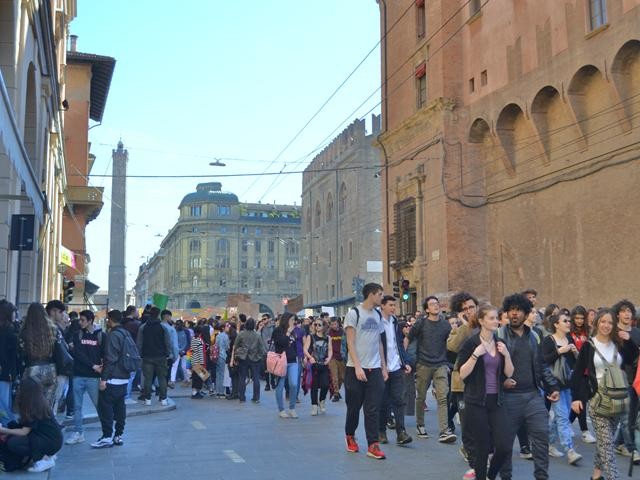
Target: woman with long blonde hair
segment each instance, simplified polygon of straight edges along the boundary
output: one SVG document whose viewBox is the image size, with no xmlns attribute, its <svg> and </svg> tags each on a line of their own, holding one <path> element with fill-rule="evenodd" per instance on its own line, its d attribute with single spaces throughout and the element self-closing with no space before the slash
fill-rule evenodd
<svg viewBox="0 0 640 480">
<path fill-rule="evenodd" d="M 26 368 L 23 377 L 30 377 L 40 382 L 43 388 L 45 397 L 53 410 L 57 383 L 57 374 L 53 354 L 58 332 L 55 326 L 49 319 L 43 306 L 38 303 L 32 303 L 28 308 L 23 327 L 20 333 L 20 347 L 25 359 Z"/>
</svg>

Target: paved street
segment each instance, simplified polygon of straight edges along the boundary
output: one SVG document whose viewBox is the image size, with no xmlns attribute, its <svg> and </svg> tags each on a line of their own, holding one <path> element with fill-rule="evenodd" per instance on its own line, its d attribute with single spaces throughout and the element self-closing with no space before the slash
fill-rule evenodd
<svg viewBox="0 0 640 480">
<path fill-rule="evenodd" d="M 93 451 L 88 444 L 100 436 L 99 423 L 86 424 L 87 443 L 74 446 L 65 446 L 59 454 L 56 467 L 47 474 L 19 474 L 17 478 L 114 480 L 129 479 L 143 480 L 152 479 L 170 480 L 196 476 L 209 479 L 314 479 L 319 478 L 386 479 L 391 477 L 460 480 L 466 467 L 455 446 L 439 444 L 435 439 L 416 440 L 407 447 L 398 447 L 393 443 L 382 447 L 388 458 L 380 462 L 366 457 L 365 453 L 347 454 L 343 444 L 344 402 L 329 404 L 326 416 L 310 417 L 309 412 L 309 397 L 305 397 L 298 410 L 301 418 L 297 420 L 283 420 L 277 417 L 274 392 L 262 392 L 262 403 L 256 406 L 250 402 L 241 405 L 236 401 L 205 399 L 197 402 L 185 397 L 188 390 L 173 390 L 177 410 L 133 417 L 128 421 L 125 434 L 125 446 Z M 569 467 L 564 459 L 550 459 L 550 471 L 552 479 L 589 478 L 594 448 L 577 441 L 577 449 L 586 456 L 580 467 Z M 532 478 L 532 462 L 514 458 L 514 479 Z M 428 431 L 435 432 L 435 406 L 430 395 L 430 403 L 426 418 Z M 415 428 L 415 417 L 408 417 L 408 431 L 413 435 Z M 362 421 L 357 435 L 361 446 L 365 444 Z M 618 457 L 626 470 L 628 460 Z"/>
</svg>

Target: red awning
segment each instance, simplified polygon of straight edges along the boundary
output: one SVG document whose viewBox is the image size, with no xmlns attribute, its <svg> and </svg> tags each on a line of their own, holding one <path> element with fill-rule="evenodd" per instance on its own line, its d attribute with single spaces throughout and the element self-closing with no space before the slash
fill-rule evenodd
<svg viewBox="0 0 640 480">
<path fill-rule="evenodd" d="M 418 78 L 424 77 L 426 74 L 426 62 L 422 62 L 421 64 L 416 67 L 415 72 L 415 77 Z"/>
</svg>

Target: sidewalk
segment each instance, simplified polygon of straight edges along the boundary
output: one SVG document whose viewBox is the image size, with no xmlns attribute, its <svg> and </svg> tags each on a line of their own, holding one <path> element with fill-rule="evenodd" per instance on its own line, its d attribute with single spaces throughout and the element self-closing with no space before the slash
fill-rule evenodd
<svg viewBox="0 0 640 480">
<path fill-rule="evenodd" d="M 158 397 L 154 396 L 151 406 L 145 406 L 143 402 L 139 402 L 135 405 L 127 405 L 127 418 L 138 416 L 164 412 L 176 409 L 176 404 L 171 398 L 171 389 L 168 392 L 168 401 L 169 405 L 165 406 L 161 405 Z M 95 423 L 99 421 L 98 415 L 95 408 L 88 395 L 85 395 L 83 403 L 83 424 Z M 68 419 L 62 414 L 57 416 L 57 421 L 65 427 L 65 432 L 69 432 L 73 423 L 73 419 Z M 137 399 L 139 392 L 133 392 L 132 398 Z"/>
</svg>

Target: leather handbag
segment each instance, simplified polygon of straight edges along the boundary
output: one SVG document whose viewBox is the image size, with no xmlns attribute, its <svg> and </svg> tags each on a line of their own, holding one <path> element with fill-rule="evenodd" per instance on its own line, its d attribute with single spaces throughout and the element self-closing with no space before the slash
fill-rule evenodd
<svg viewBox="0 0 640 480">
<path fill-rule="evenodd" d="M 279 354 L 272 351 L 267 353 L 266 364 L 267 371 L 275 376 L 282 377 L 286 376 L 287 369 L 287 365 L 286 350 Z"/>
<path fill-rule="evenodd" d="M 74 362 L 73 358 L 69 352 L 68 345 L 62 336 L 58 335 L 54 344 L 53 355 L 57 375 L 69 376 L 73 374 L 73 366 Z"/>
</svg>

